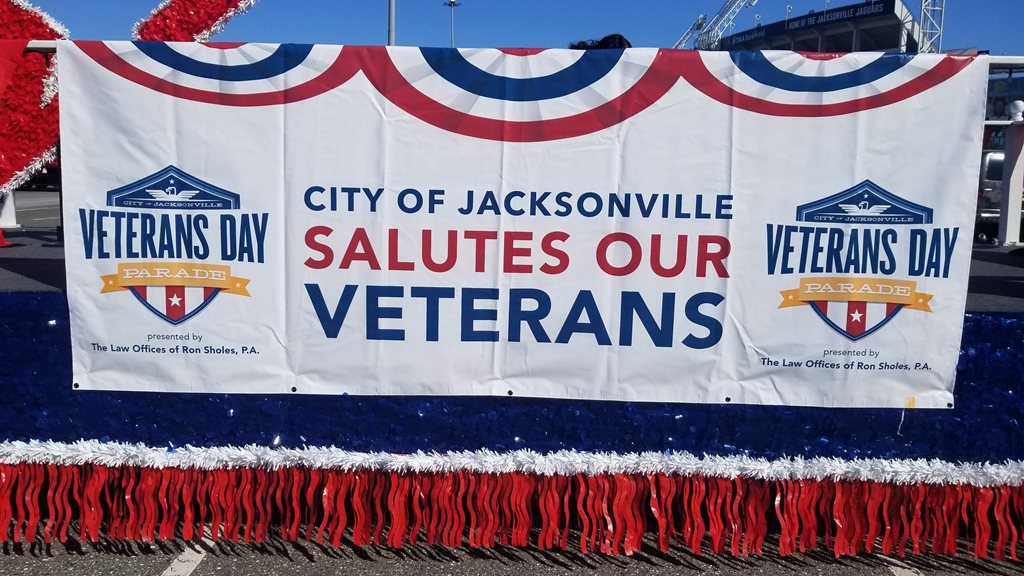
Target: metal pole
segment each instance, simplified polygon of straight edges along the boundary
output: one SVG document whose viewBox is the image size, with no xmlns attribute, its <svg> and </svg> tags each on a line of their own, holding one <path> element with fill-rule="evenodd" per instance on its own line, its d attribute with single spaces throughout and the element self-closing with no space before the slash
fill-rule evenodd
<svg viewBox="0 0 1024 576">
<path fill-rule="evenodd" d="M 45 243 L 41 245 L 44 247 L 64 247 L 65 242 L 64 231 L 63 193 L 63 176 L 58 188 L 58 198 L 59 220 L 56 230 L 56 241 L 51 243 Z M 57 151 L 57 162 L 60 163 L 60 148 L 58 144 Z"/>
<path fill-rule="evenodd" d="M 927 20 L 927 16 L 928 4 L 927 0 L 921 0 L 920 25 L 919 29 L 918 48 L 919 52 L 930 52 L 927 43 L 928 39 L 926 30 L 928 29 Z"/>
<path fill-rule="evenodd" d="M 455 23 L 454 16 L 456 7 L 462 5 L 456 0 L 446 0 L 441 4 L 449 7 L 451 11 L 450 16 L 450 47 L 454 49 L 455 39 Z"/>
<path fill-rule="evenodd" d="M 388 46 L 395 46 L 395 4 L 396 0 L 389 0 L 388 5 Z"/>
</svg>

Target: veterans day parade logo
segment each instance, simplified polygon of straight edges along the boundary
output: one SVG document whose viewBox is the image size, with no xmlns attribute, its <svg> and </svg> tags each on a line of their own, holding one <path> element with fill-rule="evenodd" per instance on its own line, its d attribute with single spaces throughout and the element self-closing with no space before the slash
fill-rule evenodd
<svg viewBox="0 0 1024 576">
<path fill-rule="evenodd" d="M 118 260 L 116 272 L 102 276 L 102 293 L 130 292 L 144 307 L 161 319 L 173 325 L 184 323 L 204 310 L 222 293 L 248 297 L 249 279 L 233 276 L 228 262 L 264 263 L 268 213 L 233 213 L 241 208 L 239 195 L 201 180 L 173 166 L 169 166 L 149 176 L 106 193 L 107 210 L 79 209 L 85 259 Z"/>
<path fill-rule="evenodd" d="M 831 329 L 852 341 L 858 341 L 876 333 L 905 309 L 930 313 L 932 295 L 917 291 L 917 282 L 905 278 L 947 278 L 960 228 L 923 228 L 933 222 L 933 210 L 904 199 L 867 180 L 837 194 L 797 207 L 795 220 L 803 224 L 767 224 L 767 266 L 769 275 L 803 275 L 797 288 L 782 291 L 779 308 L 807 306 Z"/>
</svg>

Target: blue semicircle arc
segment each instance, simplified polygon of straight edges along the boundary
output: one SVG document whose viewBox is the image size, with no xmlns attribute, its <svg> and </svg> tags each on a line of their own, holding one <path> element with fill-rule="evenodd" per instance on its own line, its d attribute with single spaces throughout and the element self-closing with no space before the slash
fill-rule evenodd
<svg viewBox="0 0 1024 576">
<path fill-rule="evenodd" d="M 858 69 L 830 76 L 803 76 L 784 71 L 777 67 L 760 51 L 731 52 L 731 57 L 736 66 L 745 74 L 759 83 L 792 92 L 831 92 L 861 86 L 878 80 L 907 65 L 915 55 L 908 54 L 887 53 L 870 63 Z"/>
<path fill-rule="evenodd" d="M 480 69 L 471 63 L 456 49 L 442 48 L 421 48 L 421 53 L 426 61 L 435 72 L 449 82 L 464 90 L 479 96 L 502 100 L 524 102 L 557 98 L 579 91 L 604 77 L 620 60 L 624 51 L 620 49 L 587 50 L 575 63 L 559 71 L 545 76 L 533 78 L 510 78 L 496 75 Z"/>
<path fill-rule="evenodd" d="M 225 65 L 199 61 L 178 52 L 165 43 L 136 41 L 134 45 L 147 56 L 166 66 L 192 76 L 223 81 L 245 81 L 265 79 L 280 75 L 300 65 L 309 56 L 313 45 L 303 44 L 282 44 L 266 58 L 248 64 L 236 65 Z"/>
</svg>

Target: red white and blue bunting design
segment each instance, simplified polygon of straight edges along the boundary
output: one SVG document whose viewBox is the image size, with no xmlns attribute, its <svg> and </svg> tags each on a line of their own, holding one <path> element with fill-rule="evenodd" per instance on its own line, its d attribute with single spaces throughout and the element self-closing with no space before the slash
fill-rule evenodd
<svg viewBox="0 0 1024 576">
<path fill-rule="evenodd" d="M 895 53 L 878 53 L 865 62 L 863 54 L 815 54 L 772 51 L 730 52 L 726 58 L 720 53 L 697 52 L 700 62 L 686 77 L 696 87 L 710 97 L 733 106 L 758 113 L 780 116 L 810 117 L 843 115 L 888 105 L 904 100 L 931 88 L 954 75 L 970 61 L 950 56 L 936 60 L 915 54 Z"/>
<path fill-rule="evenodd" d="M 881 54 L 874 56 L 811 55 L 787 52 L 710 53 L 656 49 L 573 51 L 546 51 L 543 59 L 533 50 L 403 48 L 238 44 L 148 44 L 122 45 L 83 41 L 79 47 L 102 66 L 129 80 L 175 97 L 230 106 L 268 106 L 313 98 L 347 83 L 360 73 L 391 103 L 421 120 L 448 131 L 493 140 L 532 142 L 574 137 L 613 127 L 661 100 L 680 80 L 688 83 L 708 97 L 737 108 L 766 115 L 812 117 L 843 115 L 894 104 L 934 87 L 956 74 L 972 61 L 970 57 Z"/>
<path fill-rule="evenodd" d="M 341 46 L 281 45 L 215 43 L 206 44 L 137 42 L 133 44 L 92 42 L 79 42 L 79 46 L 91 57 L 113 72 L 127 79 L 166 94 L 195 101 L 233 106 L 262 106 L 299 101 L 323 94 L 349 80 L 357 72 L 348 59 L 343 59 Z"/>
</svg>

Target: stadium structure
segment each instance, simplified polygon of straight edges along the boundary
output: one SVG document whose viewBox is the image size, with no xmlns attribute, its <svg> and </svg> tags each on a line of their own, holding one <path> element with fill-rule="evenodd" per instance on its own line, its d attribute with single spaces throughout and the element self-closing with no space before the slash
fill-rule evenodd
<svg viewBox="0 0 1024 576">
<path fill-rule="evenodd" d="M 788 13 L 784 20 L 759 26 L 721 37 L 718 50 L 788 50 L 818 52 L 890 51 L 909 52 L 920 52 L 923 44 L 922 25 L 914 16 L 902 0 L 870 0 L 865 2 L 837 7 L 822 11 L 812 10 L 805 14 Z"/>
</svg>

